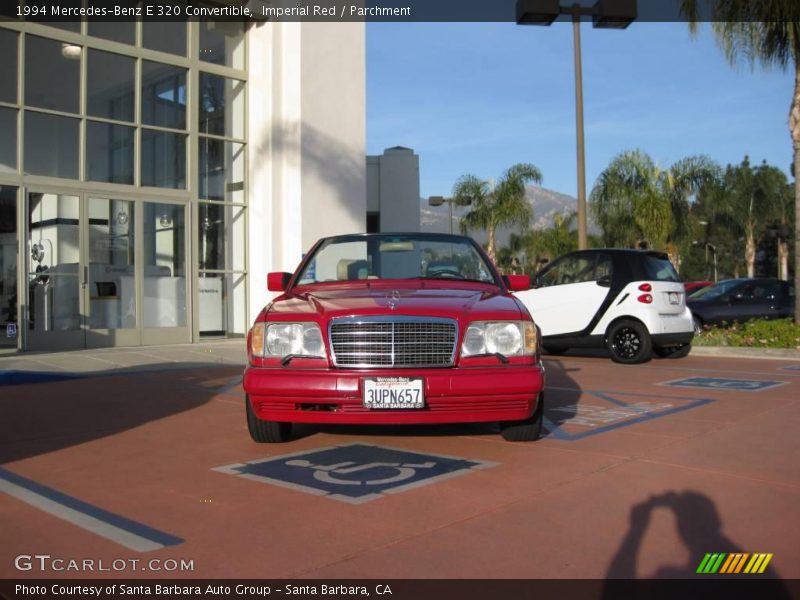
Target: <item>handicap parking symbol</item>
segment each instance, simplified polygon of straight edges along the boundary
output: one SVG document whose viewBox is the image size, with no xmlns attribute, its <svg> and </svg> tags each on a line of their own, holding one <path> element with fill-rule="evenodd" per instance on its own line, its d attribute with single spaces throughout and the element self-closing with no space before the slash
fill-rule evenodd
<svg viewBox="0 0 800 600">
<path fill-rule="evenodd" d="M 496 463 L 434 454 L 413 452 L 382 446 L 357 443 L 335 447 L 319 449 L 244 463 L 215 468 L 216 471 L 276 485 L 351 503 L 362 503 L 382 497 L 382 495 L 404 491 L 467 473 L 472 470 L 490 467 Z"/>
<path fill-rule="evenodd" d="M 16 338 L 17 336 L 17 327 L 16 323 L 7 323 L 6 326 L 6 337 L 9 338 Z"/>
<path fill-rule="evenodd" d="M 721 391 L 738 391 L 757 392 L 783 385 L 788 382 L 771 380 L 751 380 L 724 378 L 698 377 L 692 377 L 683 379 L 664 382 L 659 385 L 664 385 L 674 387 L 679 387 L 709 389 Z"/>
</svg>

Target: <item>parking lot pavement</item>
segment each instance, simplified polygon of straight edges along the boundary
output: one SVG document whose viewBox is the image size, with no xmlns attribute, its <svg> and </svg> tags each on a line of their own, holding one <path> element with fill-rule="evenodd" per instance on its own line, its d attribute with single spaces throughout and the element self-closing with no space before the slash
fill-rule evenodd
<svg viewBox="0 0 800 600">
<path fill-rule="evenodd" d="M 379 578 L 572 578 L 693 576 L 706 554 L 772 554 L 764 573 L 748 577 L 800 578 L 800 435 L 800 362 L 697 356 L 633 366 L 616 365 L 604 357 L 570 356 L 547 360 L 546 436 L 534 444 L 503 442 L 495 426 L 299 428 L 293 442 L 263 446 L 251 442 L 245 426 L 240 368 L 232 345 L 229 356 L 180 369 L 126 372 L 121 359 L 109 377 L 97 369 L 89 377 L 0 387 L 0 578 L 84 577 Z M 91 569 L 68 570 L 70 560 L 92 560 Z M 28 563 L 24 557 L 40 554 L 52 557 Z"/>
</svg>

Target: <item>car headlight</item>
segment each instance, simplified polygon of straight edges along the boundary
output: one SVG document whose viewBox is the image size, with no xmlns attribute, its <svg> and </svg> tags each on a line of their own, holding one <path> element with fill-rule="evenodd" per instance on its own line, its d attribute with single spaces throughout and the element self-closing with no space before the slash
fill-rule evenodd
<svg viewBox="0 0 800 600">
<path fill-rule="evenodd" d="M 530 321 L 477 321 L 470 324 L 466 330 L 462 344 L 461 355 L 465 357 L 489 354 L 500 354 L 504 356 L 519 356 L 535 354 L 537 349 L 537 333 L 534 323 Z"/>
<path fill-rule="evenodd" d="M 251 331 L 250 342 L 250 350 L 252 355 L 257 357 L 282 358 L 290 355 L 295 356 L 324 357 L 325 351 L 324 344 L 319 326 L 315 323 L 256 323 Z"/>
</svg>

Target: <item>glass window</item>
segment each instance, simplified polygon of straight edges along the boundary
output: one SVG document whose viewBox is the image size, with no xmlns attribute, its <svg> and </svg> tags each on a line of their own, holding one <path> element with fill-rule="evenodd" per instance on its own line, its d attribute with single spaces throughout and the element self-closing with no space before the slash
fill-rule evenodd
<svg viewBox="0 0 800 600">
<path fill-rule="evenodd" d="M 184 206 L 162 203 L 148 203 L 144 205 L 143 243 L 144 249 L 144 303 L 143 310 L 145 327 L 174 327 L 186 325 L 185 211 Z"/>
<path fill-rule="evenodd" d="M 141 133 L 141 185 L 146 186 L 185 189 L 186 185 L 186 135 L 143 129 Z"/>
<path fill-rule="evenodd" d="M 79 103 L 80 59 L 83 47 L 34 36 L 27 35 L 25 53 L 25 105 L 73 113 L 79 113 Z"/>
<path fill-rule="evenodd" d="M 186 56 L 186 43 L 187 39 L 186 28 L 187 25 L 185 21 L 163 21 L 143 20 L 142 25 L 143 38 L 142 43 L 143 47 L 153 50 L 184 56 Z"/>
<path fill-rule="evenodd" d="M 681 281 L 673 266 L 666 256 L 650 255 L 643 255 L 645 272 L 648 278 L 658 281 L 679 282 Z"/>
<path fill-rule="evenodd" d="M 201 273 L 198 280 L 199 314 L 199 327 L 200 335 L 206 337 L 235 336 L 244 336 L 246 332 L 247 322 L 245 311 L 245 273 L 219 274 Z"/>
<path fill-rule="evenodd" d="M 199 210 L 200 217 L 198 221 L 199 231 L 199 265 L 201 270 L 245 270 L 245 210 L 244 206 L 203 203 L 199 203 Z"/>
<path fill-rule="evenodd" d="M 87 114 L 94 116 L 132 122 L 134 117 L 135 59 L 117 54 L 90 49 L 88 55 Z"/>
<path fill-rule="evenodd" d="M 244 202 L 244 144 L 209 138 L 201 137 L 199 141 L 199 179 L 198 183 L 199 197 L 203 199 L 239 202 Z"/>
<path fill-rule="evenodd" d="M 18 51 L 18 33 L 4 29 L 0 29 L 0 79 L 3 83 L 0 86 L 0 101 L 17 104 L 17 73 Z"/>
<path fill-rule="evenodd" d="M 244 82 L 216 75 L 200 73 L 200 103 L 199 120 L 200 133 L 232 137 L 240 139 L 244 137 Z"/>
<path fill-rule="evenodd" d="M 0 134 L 0 173 L 17 172 L 17 110 L 0 107 Z"/>
<path fill-rule="evenodd" d="M 200 36 L 199 59 L 203 61 L 240 69 L 244 69 L 244 26 L 242 22 L 236 21 L 201 21 L 199 25 L 200 29 Z"/>
<path fill-rule="evenodd" d="M 186 129 L 186 69 L 149 61 L 142 61 L 142 124 L 181 129 Z"/>
<path fill-rule="evenodd" d="M 29 279 L 29 328 L 38 332 L 76 330 L 81 328 L 81 314 L 79 306 L 79 262 L 80 258 L 79 223 L 79 197 L 72 195 L 30 192 L 28 196 L 28 238 L 30 242 L 27 254 Z"/>
<path fill-rule="evenodd" d="M 133 184 L 134 154 L 134 128 L 125 126 L 89 121 L 87 125 L 86 136 L 86 178 L 91 181 L 95 181 L 128 184 Z"/>
<path fill-rule="evenodd" d="M 79 119 L 58 116 L 29 111 L 25 111 L 24 144 L 24 172 L 28 174 L 78 179 L 78 159 Z"/>
<path fill-rule="evenodd" d="M 89 227 L 89 254 L 88 285 L 90 293 L 89 327 L 93 329 L 108 329 L 131 328 L 136 326 L 136 303 L 134 249 L 134 203 L 129 201 L 90 198 L 88 207 Z"/>
<path fill-rule="evenodd" d="M 135 23 L 133 20 L 127 21 L 110 21 L 88 20 L 88 34 L 97 37 L 116 42 L 133 45 L 135 42 Z M 115 4 L 119 6 L 123 9 L 131 10 L 135 2 L 126 3 L 120 0 L 115 0 Z"/>
<path fill-rule="evenodd" d="M 12 334 L 7 325 L 18 325 L 17 308 L 18 304 L 17 277 L 18 250 L 17 245 L 18 236 L 17 225 L 17 188 L 10 186 L 0 186 L 0 327 L 3 331 L 0 335 L 0 346 L 17 346 L 17 336 Z"/>
</svg>

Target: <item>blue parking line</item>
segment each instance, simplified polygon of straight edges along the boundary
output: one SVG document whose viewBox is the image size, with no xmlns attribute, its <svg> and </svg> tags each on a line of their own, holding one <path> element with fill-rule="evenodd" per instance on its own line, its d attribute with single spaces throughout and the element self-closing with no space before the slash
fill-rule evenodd
<svg viewBox="0 0 800 600">
<path fill-rule="evenodd" d="M 154 550 L 183 543 L 183 539 L 131 520 L 80 500 L 0 467 L 0 490 L 46 512 L 133 550 L 141 552 Z"/>
</svg>

